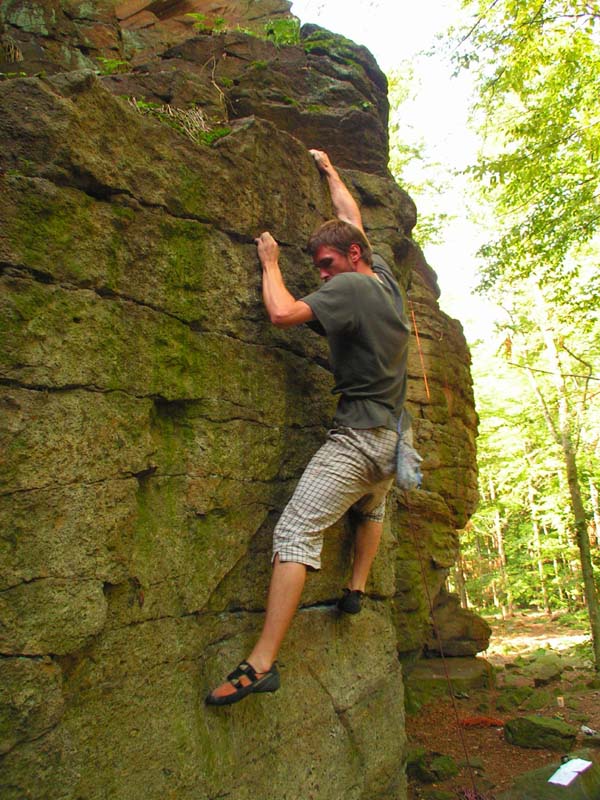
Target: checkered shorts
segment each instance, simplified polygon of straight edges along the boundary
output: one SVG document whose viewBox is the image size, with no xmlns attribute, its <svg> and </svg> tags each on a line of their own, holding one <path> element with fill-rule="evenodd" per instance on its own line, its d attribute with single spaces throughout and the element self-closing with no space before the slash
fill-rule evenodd
<svg viewBox="0 0 600 800">
<path fill-rule="evenodd" d="M 315 569 L 319 569 L 324 530 L 334 524 L 351 508 L 364 518 L 378 522 L 383 520 L 385 511 L 385 498 L 392 483 L 395 470 L 395 454 L 398 437 L 396 432 L 382 427 L 363 430 L 345 427 L 340 427 L 329 431 L 326 441 L 309 462 L 289 502 L 276 525 L 273 541 L 273 558 L 278 554 L 280 560 L 302 563 Z"/>
</svg>

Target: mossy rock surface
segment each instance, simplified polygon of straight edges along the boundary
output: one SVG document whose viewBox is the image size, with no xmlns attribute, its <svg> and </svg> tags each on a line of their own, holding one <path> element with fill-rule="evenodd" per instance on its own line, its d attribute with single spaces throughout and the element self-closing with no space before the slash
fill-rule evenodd
<svg viewBox="0 0 600 800">
<path fill-rule="evenodd" d="M 532 696 L 534 692 L 533 688 L 526 686 L 508 686 L 501 689 L 498 694 L 496 701 L 496 708 L 500 711 L 508 711 L 519 707 L 527 701 Z"/>
<path fill-rule="evenodd" d="M 414 778 L 422 783 L 435 783 L 444 781 L 457 775 L 459 771 L 459 767 L 451 756 L 446 755 L 434 752 L 421 751 L 413 752 L 407 763 L 407 773 L 410 777 Z"/>
<path fill-rule="evenodd" d="M 498 795 L 496 800 L 589 800 L 600 796 L 600 765 L 593 750 L 583 750 L 568 754 L 571 757 L 593 762 L 589 768 L 577 776 L 575 780 L 567 786 L 557 785 L 548 782 L 550 777 L 558 770 L 561 765 L 558 761 L 550 765 L 526 773 L 517 777 L 512 788 Z"/>
<path fill-rule="evenodd" d="M 521 747 L 554 750 L 560 752 L 568 752 L 574 744 L 577 734 L 577 729 L 561 720 L 531 715 L 510 720 L 505 723 L 504 731 L 505 739 L 510 743 Z"/>
</svg>

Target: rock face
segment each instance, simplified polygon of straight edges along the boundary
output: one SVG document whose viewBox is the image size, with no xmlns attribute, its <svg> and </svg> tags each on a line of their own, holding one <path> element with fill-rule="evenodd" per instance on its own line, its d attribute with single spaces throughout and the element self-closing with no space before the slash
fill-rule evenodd
<svg viewBox="0 0 600 800">
<path fill-rule="evenodd" d="M 0 9 L 6 80 L 0 83 L 0 261 L 1 268 L 0 537 L 0 736 L 2 797 L 114 799 L 195 798 L 403 798 L 404 726 L 400 658 L 420 651 L 427 634 L 428 610 L 423 578 L 435 597 L 455 557 L 457 538 L 475 504 L 474 412 L 467 351 L 459 324 L 438 310 L 436 278 L 411 239 L 415 205 L 387 174 L 385 79 L 366 50 L 311 26 L 297 44 L 277 44 L 235 28 L 262 30 L 267 22 L 288 12 L 286 3 L 91 3 L 57 2 L 5 2 Z M 276 331 L 265 318 L 253 237 L 268 228 L 281 243 L 283 271 L 291 291 L 300 297 L 318 284 L 303 249 L 308 233 L 333 213 L 327 190 L 305 148 L 328 149 L 362 206 L 367 230 L 375 248 L 391 262 L 409 295 L 419 328 L 421 352 L 413 348 L 409 366 L 409 402 L 425 473 L 423 489 L 391 496 L 382 547 L 373 570 L 366 610 L 355 619 L 339 619 L 332 604 L 349 571 L 352 537 L 349 522 L 340 522 L 326 538 L 323 571 L 309 578 L 302 606 L 281 655 L 282 690 L 224 710 L 205 709 L 202 697 L 246 652 L 262 622 L 272 528 L 307 460 L 323 438 L 334 408 L 325 344 L 308 330 Z M 196 33 L 182 13 L 230 13 L 231 29 Z M 129 71 L 105 76 L 72 67 L 100 65 L 122 56 Z"/>
<path fill-rule="evenodd" d="M 434 626 L 426 643 L 426 652 L 435 656 L 441 655 L 453 657 L 473 656 L 487 649 L 492 631 L 488 623 L 472 611 L 461 608 L 459 599 L 457 595 L 449 593 L 443 587 L 434 601 L 433 608 L 433 620 Z"/>
</svg>

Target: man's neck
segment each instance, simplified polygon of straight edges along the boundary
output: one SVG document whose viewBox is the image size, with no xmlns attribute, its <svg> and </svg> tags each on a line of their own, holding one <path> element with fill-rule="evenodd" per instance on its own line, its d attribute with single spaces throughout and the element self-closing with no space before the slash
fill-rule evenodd
<svg viewBox="0 0 600 800">
<path fill-rule="evenodd" d="M 362 274 L 366 275 L 369 277 L 376 278 L 378 277 L 374 271 L 373 271 L 372 267 L 365 262 L 361 260 L 356 265 L 355 271 Z"/>
</svg>

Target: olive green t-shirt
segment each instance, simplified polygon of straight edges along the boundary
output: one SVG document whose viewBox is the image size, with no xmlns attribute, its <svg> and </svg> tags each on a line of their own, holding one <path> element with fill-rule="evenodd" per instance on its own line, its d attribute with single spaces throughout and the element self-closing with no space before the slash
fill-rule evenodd
<svg viewBox="0 0 600 800">
<path fill-rule="evenodd" d="M 373 268 L 377 278 L 354 272 L 338 274 L 302 300 L 309 305 L 316 319 L 309 324 L 316 332 L 327 335 L 335 383 L 333 394 L 341 394 L 334 420 L 336 424 L 360 429 L 384 427 L 396 430 L 406 395 L 406 368 L 408 348 L 409 328 L 403 295 L 387 263 L 379 255 L 374 255 Z"/>
</svg>

